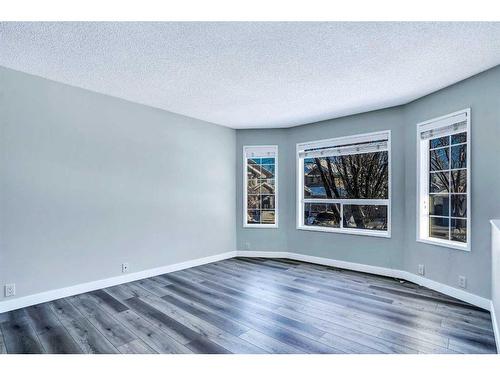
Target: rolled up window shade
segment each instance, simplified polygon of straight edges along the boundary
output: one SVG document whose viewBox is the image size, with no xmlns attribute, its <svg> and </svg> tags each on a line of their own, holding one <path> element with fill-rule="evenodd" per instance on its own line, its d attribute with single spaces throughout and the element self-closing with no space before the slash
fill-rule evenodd
<svg viewBox="0 0 500 375">
<path fill-rule="evenodd" d="M 424 140 L 466 131 L 467 129 L 467 112 L 462 112 L 460 113 L 437 120 L 420 125 L 419 128 L 420 139 Z"/>
<path fill-rule="evenodd" d="M 386 151 L 388 150 L 388 140 L 382 140 L 381 141 L 358 143 L 356 144 L 340 145 L 332 147 L 327 147 L 307 149 L 299 152 L 299 156 L 305 158 L 329 157 L 334 156 L 340 156 L 357 154 L 377 152 Z"/>
<path fill-rule="evenodd" d="M 448 125 L 434 129 L 423 131 L 420 134 L 421 139 L 424 140 L 428 139 L 435 138 L 451 134 L 463 132 L 467 130 L 467 121 L 466 120 L 459 122 Z"/>
<path fill-rule="evenodd" d="M 245 147 L 245 157 L 248 158 L 259 158 L 272 157 L 276 157 L 277 151 L 277 150 L 276 146 L 249 146 Z"/>
</svg>

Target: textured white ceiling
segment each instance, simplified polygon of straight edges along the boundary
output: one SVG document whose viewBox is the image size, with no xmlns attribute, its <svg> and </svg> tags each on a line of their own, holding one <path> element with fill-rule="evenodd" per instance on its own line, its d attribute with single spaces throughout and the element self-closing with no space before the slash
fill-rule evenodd
<svg viewBox="0 0 500 375">
<path fill-rule="evenodd" d="M 180 23 L 78 23 L 0 23 L 0 65 L 65 83 L 234 128 L 287 127 L 402 104 L 500 64 L 500 23 L 308 23 L 304 22 L 288 23 L 204 23 L 200 22 Z"/>
</svg>

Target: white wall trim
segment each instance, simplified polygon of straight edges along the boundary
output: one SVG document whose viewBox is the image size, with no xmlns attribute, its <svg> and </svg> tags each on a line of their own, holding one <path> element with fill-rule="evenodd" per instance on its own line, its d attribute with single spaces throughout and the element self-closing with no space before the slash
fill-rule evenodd
<svg viewBox="0 0 500 375">
<path fill-rule="evenodd" d="M 497 320 L 494 305 L 492 301 L 491 300 L 490 313 L 491 315 L 493 328 L 496 345 L 497 349 L 497 353 L 500 354 L 500 328 L 499 324 L 500 322 Z"/>
<path fill-rule="evenodd" d="M 249 251 L 245 250 L 243 251 L 236 251 L 236 255 L 234 256 L 241 257 L 250 257 L 271 258 L 290 258 L 290 254 L 292 254 L 292 253 L 285 251 Z"/>
<path fill-rule="evenodd" d="M 490 311 L 491 307 L 491 300 L 468 292 L 464 290 L 452 287 L 442 283 L 405 271 L 398 271 L 401 276 L 397 277 L 431 289 L 460 300 L 469 303 L 473 305 L 484 309 Z"/>
<path fill-rule="evenodd" d="M 491 311 L 491 301 L 488 299 L 435 281 L 406 271 L 396 269 L 338 260 L 301 254 L 299 253 L 287 252 L 257 251 L 237 251 L 237 256 L 276 258 L 286 258 L 347 269 L 356 271 L 369 273 L 401 279 L 420 285 L 466 302 L 489 311 Z"/>
<path fill-rule="evenodd" d="M 248 257 L 280 258 L 285 258 L 319 264 L 340 268 L 363 272 L 376 274 L 391 277 L 398 277 L 398 271 L 394 269 L 357 263 L 307 255 L 298 253 L 281 251 L 280 252 L 266 251 L 237 251 L 237 256 Z"/>
<path fill-rule="evenodd" d="M 83 293 L 142 279 L 176 271 L 239 256 L 269 258 L 285 258 L 336 267 L 356 271 L 369 273 L 406 280 L 458 299 L 487 310 L 491 312 L 494 326 L 496 328 L 495 335 L 497 342 L 499 335 L 497 322 L 492 305 L 490 300 L 473 294 L 414 274 L 409 272 L 390 268 L 332 259 L 284 251 L 231 251 L 206 257 L 127 274 L 53 290 L 18 298 L 5 300 L 0 303 L 0 313 Z"/>
<path fill-rule="evenodd" d="M 331 259 L 314 256 L 312 256 L 296 253 L 291 253 L 290 257 L 293 259 L 308 262 L 330 266 L 345 269 L 362 272 L 371 273 L 384 276 L 393 277 L 397 277 L 396 270 L 388 268 L 364 264 Z"/>
<path fill-rule="evenodd" d="M 121 275 L 67 287 L 48 291 L 18 298 L 5 300 L 0 302 L 0 313 L 54 300 L 87 292 L 117 285 L 142 279 L 193 267 L 222 260 L 231 258 L 237 255 L 235 251 L 231 251 L 206 257 L 195 259 L 173 264 L 131 273 Z"/>
</svg>

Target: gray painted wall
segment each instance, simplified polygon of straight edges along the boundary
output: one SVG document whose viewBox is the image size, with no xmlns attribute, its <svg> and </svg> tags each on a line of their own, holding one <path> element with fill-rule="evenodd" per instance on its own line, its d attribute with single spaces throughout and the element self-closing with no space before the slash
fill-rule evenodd
<svg viewBox="0 0 500 375">
<path fill-rule="evenodd" d="M 236 219 L 237 249 L 246 250 L 279 251 L 286 251 L 287 247 L 287 243 L 288 229 L 290 225 L 289 219 L 294 215 L 295 210 L 293 206 L 290 206 L 288 197 L 290 180 L 295 178 L 294 170 L 294 166 L 287 148 L 289 147 L 288 134 L 287 129 L 271 129 L 263 131 L 243 130 L 239 131 L 236 144 L 237 169 L 236 178 L 236 195 L 237 199 L 236 210 Z M 278 145 L 278 197 L 279 217 L 278 228 L 274 229 L 269 229 L 243 228 L 243 199 L 242 195 L 243 189 L 243 145 Z"/>
<path fill-rule="evenodd" d="M 416 273 L 418 264 L 426 264 L 426 276 L 434 280 L 458 288 L 458 275 L 467 276 L 467 290 L 489 299 L 491 291 L 491 242 L 489 219 L 500 218 L 500 66 L 497 67 L 408 104 L 405 108 L 405 143 L 408 149 L 405 155 L 406 185 L 405 195 L 406 203 L 405 229 L 405 270 Z M 472 154 L 471 165 L 471 202 L 472 206 L 471 253 L 416 242 L 416 174 L 414 170 L 416 163 L 416 123 L 462 109 L 471 107 L 471 150 Z"/>
<path fill-rule="evenodd" d="M 292 221 L 288 228 L 289 249 L 294 252 L 323 257 L 330 257 L 334 259 L 391 268 L 399 268 L 402 264 L 401 244 L 403 240 L 404 190 L 403 170 L 404 166 L 403 158 L 393 157 L 404 152 L 402 141 L 404 129 L 402 122 L 402 112 L 400 107 L 356 115 L 290 129 L 290 152 L 295 164 L 295 144 L 302 142 L 386 130 L 391 130 L 391 175 L 392 185 L 391 189 L 392 201 L 391 213 L 392 217 L 392 233 L 391 238 L 380 238 L 348 234 L 316 232 L 314 231 L 296 230 L 295 206 L 296 196 L 296 179 L 294 175 L 288 184 L 293 187 L 289 197 L 294 208 Z"/>
<path fill-rule="evenodd" d="M 235 131 L 230 129 L 6 69 L 0 69 L 0 286 L 10 281 L 17 284 L 17 297 L 119 275 L 122 262 L 130 262 L 130 272 L 137 271 L 235 250 Z"/>
<path fill-rule="evenodd" d="M 496 321 L 497 322 L 493 321 L 496 336 L 497 344 L 500 340 L 500 337 L 497 336 L 500 334 L 500 321 L 498 315 L 500 311 L 500 220 L 492 220 L 491 225 L 491 237 L 492 245 L 491 249 L 492 255 L 492 264 L 491 268 L 492 276 L 491 283 L 492 287 L 491 294 L 491 298 L 494 309 Z"/>
<path fill-rule="evenodd" d="M 43 291 L 119 275 L 121 262 L 129 262 L 132 272 L 238 249 L 273 251 L 288 251 L 415 272 L 418 263 L 426 264 L 426 277 L 453 286 L 457 285 L 458 275 L 468 276 L 468 291 L 486 297 L 490 297 L 490 240 L 488 219 L 500 217 L 500 162 L 500 66 L 403 106 L 287 129 L 237 131 L 118 99 L 0 68 L 0 285 L 15 281 L 19 297 Z M 296 230 L 295 222 L 295 144 L 300 142 L 355 134 L 390 129 L 392 137 L 392 233 L 391 239 Z M 415 242 L 415 177 L 416 123 L 467 107 L 472 109 L 472 253 Z M 242 229 L 242 145 L 277 144 L 279 148 L 279 190 L 280 224 L 278 229 Z"/>
<path fill-rule="evenodd" d="M 244 244 L 250 243 L 250 250 L 292 251 L 317 256 L 372 265 L 402 269 L 416 274 L 418 263 L 426 266 L 426 277 L 454 287 L 458 287 L 458 275 L 465 275 L 468 279 L 467 291 L 485 297 L 490 298 L 491 261 L 489 225 L 488 220 L 500 217 L 500 200 L 497 195 L 500 190 L 500 66 L 490 70 L 403 106 L 281 130 L 280 134 L 270 130 L 237 130 L 237 154 L 241 154 L 243 145 L 279 143 L 280 147 L 280 197 L 280 229 L 243 229 L 241 224 L 242 218 L 242 191 L 240 181 L 237 190 L 237 242 L 239 250 L 245 250 Z M 301 231 L 296 229 L 295 219 L 296 192 L 295 181 L 295 144 L 301 142 L 376 131 L 390 129 L 392 137 L 392 238 L 388 239 L 344 234 Z M 416 123 L 462 109 L 471 107 L 472 147 L 472 251 L 468 253 L 462 251 L 416 242 Z M 241 181 L 242 163 L 239 159 L 238 164 L 237 179 Z"/>
<path fill-rule="evenodd" d="M 248 229 L 242 227 L 242 182 L 240 177 L 237 187 L 238 200 L 237 205 L 237 233 L 238 249 L 246 250 L 245 243 L 250 245 L 249 250 L 278 251 L 291 251 L 305 254 L 386 267 L 401 267 L 403 259 L 401 249 L 404 230 L 402 226 L 404 198 L 403 159 L 392 158 L 393 233 L 392 238 L 379 238 L 346 234 L 326 233 L 300 230 L 296 230 L 296 167 L 295 148 L 297 143 L 382 130 L 391 130 L 392 146 L 392 153 L 403 152 L 402 138 L 404 128 L 402 124 L 402 110 L 398 107 L 379 111 L 281 130 L 237 130 L 237 151 L 241 156 L 243 145 L 259 144 L 279 144 L 279 229 Z M 238 175 L 242 175 L 242 155 L 238 161 Z"/>
</svg>

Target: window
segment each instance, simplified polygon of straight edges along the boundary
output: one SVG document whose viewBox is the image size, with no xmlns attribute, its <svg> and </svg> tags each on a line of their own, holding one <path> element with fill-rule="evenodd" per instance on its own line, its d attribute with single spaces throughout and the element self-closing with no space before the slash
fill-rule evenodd
<svg viewBox="0 0 500 375">
<path fill-rule="evenodd" d="M 243 149 L 244 191 L 243 208 L 243 223 L 244 227 L 268 228 L 277 228 L 278 224 L 278 146 L 245 146 Z"/>
<path fill-rule="evenodd" d="M 425 242 L 470 251 L 470 108 L 452 114 L 418 124 L 417 129 L 418 154 L 417 167 L 417 241 Z"/>
<path fill-rule="evenodd" d="M 375 133 L 297 144 L 298 181 L 297 192 L 297 228 L 299 229 L 390 237 L 390 130 Z"/>
</svg>

